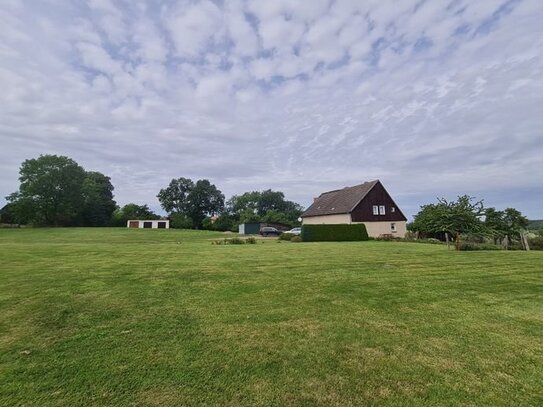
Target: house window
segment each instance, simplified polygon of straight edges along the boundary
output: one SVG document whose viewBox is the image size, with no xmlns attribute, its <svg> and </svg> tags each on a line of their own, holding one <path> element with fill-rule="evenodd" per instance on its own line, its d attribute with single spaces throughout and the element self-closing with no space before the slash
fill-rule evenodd
<svg viewBox="0 0 543 407">
<path fill-rule="evenodd" d="M 391 232 L 395 233 L 397 231 L 396 227 L 396 223 L 391 223 Z"/>
<path fill-rule="evenodd" d="M 386 206 L 383 205 L 379 206 L 379 215 L 385 215 L 385 207 Z"/>
<path fill-rule="evenodd" d="M 379 215 L 379 207 L 376 205 L 374 205 L 373 208 L 373 215 Z"/>
<path fill-rule="evenodd" d="M 395 207 L 391 207 L 391 213 L 395 213 Z"/>
</svg>

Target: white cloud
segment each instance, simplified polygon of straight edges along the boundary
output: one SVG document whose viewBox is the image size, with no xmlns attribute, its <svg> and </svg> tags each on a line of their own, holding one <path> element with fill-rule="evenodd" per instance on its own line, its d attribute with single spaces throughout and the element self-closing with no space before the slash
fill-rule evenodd
<svg viewBox="0 0 543 407">
<path fill-rule="evenodd" d="M 171 16 L 167 17 L 167 26 L 169 29 L 176 48 L 177 55 L 181 57 L 192 58 L 196 57 L 203 52 L 212 38 L 222 26 L 222 17 L 221 12 L 215 4 L 208 0 L 204 0 L 198 3 L 182 4 L 173 9 Z"/>
</svg>

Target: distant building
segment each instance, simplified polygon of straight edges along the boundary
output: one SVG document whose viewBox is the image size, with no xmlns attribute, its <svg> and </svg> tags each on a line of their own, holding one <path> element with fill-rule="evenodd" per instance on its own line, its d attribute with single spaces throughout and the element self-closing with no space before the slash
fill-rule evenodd
<svg viewBox="0 0 543 407">
<path fill-rule="evenodd" d="M 127 228 L 138 228 L 159 229 L 169 229 L 170 227 L 169 220 L 127 220 Z"/>
<path fill-rule="evenodd" d="M 353 224 L 364 223 L 370 237 L 388 236 L 405 237 L 407 219 L 378 179 L 354 186 L 322 193 L 301 216 L 304 224 Z"/>
</svg>

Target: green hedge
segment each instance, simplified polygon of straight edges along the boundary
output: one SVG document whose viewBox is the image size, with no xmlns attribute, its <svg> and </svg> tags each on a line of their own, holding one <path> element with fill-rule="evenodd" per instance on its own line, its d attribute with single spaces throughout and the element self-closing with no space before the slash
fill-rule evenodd
<svg viewBox="0 0 543 407">
<path fill-rule="evenodd" d="M 303 225 L 301 233 L 302 240 L 306 242 L 319 241 L 364 241 L 369 240 L 368 234 L 364 224 L 325 224 L 321 225 Z"/>
</svg>

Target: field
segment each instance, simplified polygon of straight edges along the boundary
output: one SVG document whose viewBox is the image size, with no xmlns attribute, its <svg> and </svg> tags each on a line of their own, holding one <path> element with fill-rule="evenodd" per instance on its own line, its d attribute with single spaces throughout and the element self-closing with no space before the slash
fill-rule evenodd
<svg viewBox="0 0 543 407">
<path fill-rule="evenodd" d="M 454 252 L 441 245 L 382 242 L 330 243 L 293 243 L 270 240 L 253 245 L 214 246 L 209 241 L 220 234 L 194 231 L 106 229 L 0 229 L 0 406 L 254 406 L 465 405 L 514 406 L 543 405 L 543 252 Z"/>
</svg>

